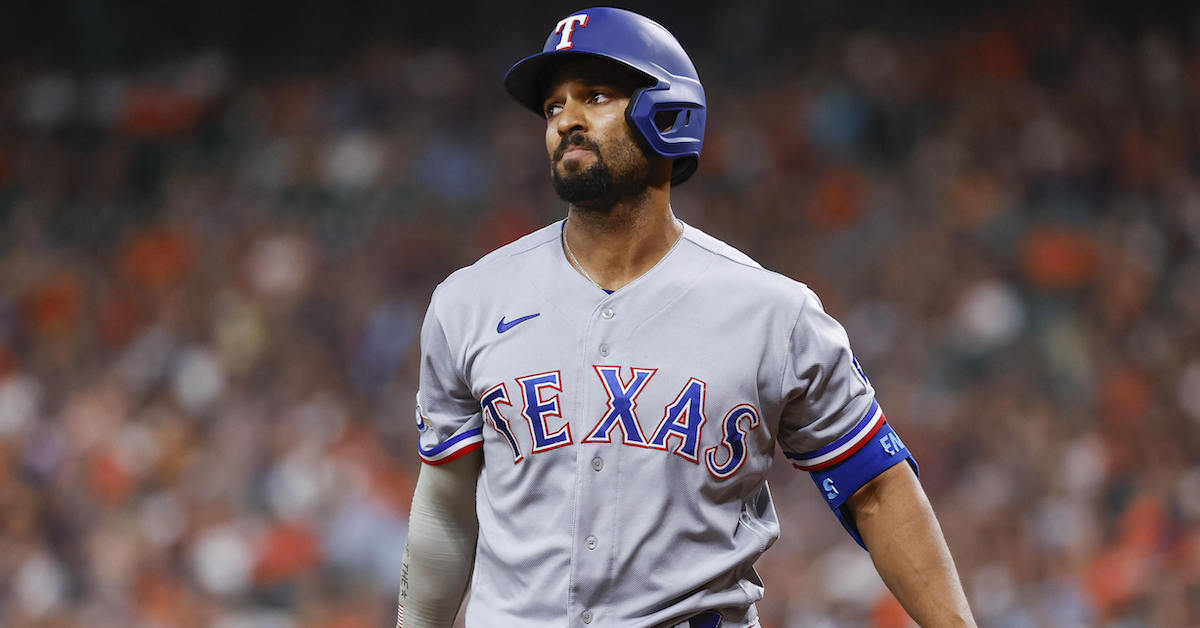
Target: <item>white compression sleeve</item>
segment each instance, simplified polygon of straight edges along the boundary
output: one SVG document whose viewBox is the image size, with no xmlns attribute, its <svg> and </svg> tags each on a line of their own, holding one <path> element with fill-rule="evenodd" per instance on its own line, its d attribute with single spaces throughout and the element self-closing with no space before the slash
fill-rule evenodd
<svg viewBox="0 0 1200 628">
<path fill-rule="evenodd" d="M 444 465 L 423 465 L 414 491 L 399 597 L 398 628 L 450 628 L 462 602 L 473 566 L 478 532 L 478 522 L 475 506 L 476 489 L 482 461 L 482 452 L 472 452 Z"/>
</svg>

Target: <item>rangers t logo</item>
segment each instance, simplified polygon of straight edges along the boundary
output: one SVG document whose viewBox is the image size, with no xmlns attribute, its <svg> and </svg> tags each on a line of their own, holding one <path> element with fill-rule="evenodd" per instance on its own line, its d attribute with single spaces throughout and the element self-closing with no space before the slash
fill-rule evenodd
<svg viewBox="0 0 1200 628">
<path fill-rule="evenodd" d="M 588 18 L 588 14 L 576 14 L 568 17 L 558 22 L 557 27 L 553 33 L 562 35 L 559 42 L 556 47 L 556 50 L 560 50 L 569 49 L 573 47 L 572 35 L 576 27 L 583 28 L 587 26 Z"/>
</svg>

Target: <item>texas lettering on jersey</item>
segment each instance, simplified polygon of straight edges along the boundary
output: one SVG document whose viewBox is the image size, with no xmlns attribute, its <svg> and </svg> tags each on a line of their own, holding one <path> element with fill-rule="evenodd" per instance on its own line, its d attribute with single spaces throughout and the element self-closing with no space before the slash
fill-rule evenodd
<svg viewBox="0 0 1200 628">
<path fill-rule="evenodd" d="M 613 365 L 594 365 L 593 369 L 608 398 L 606 410 L 582 439 L 581 443 L 612 443 L 616 431 L 624 445 L 673 453 L 694 464 L 703 464 L 716 479 L 727 479 L 741 467 L 747 453 L 744 439 L 760 422 L 759 412 L 753 404 L 741 403 L 728 410 L 720 423 L 721 435 L 720 445 L 707 448 L 701 453 L 699 448 L 707 418 L 705 406 L 707 383 L 693 376 L 684 382 L 672 401 L 661 408 L 661 418 L 652 430 L 646 431 L 638 414 L 638 398 L 658 371 L 652 368 L 629 367 L 630 378 L 622 379 L 622 367 Z M 510 397 L 507 383 L 500 383 L 487 390 L 479 399 L 484 421 L 506 442 L 512 452 L 514 465 L 527 458 L 516 435 L 513 417 L 520 416 L 532 440 L 531 455 L 575 444 L 570 423 L 561 416 L 559 397 L 565 390 L 560 370 L 515 377 L 519 400 Z M 446 462 L 479 447 L 478 442 L 438 461 Z M 518 416 L 515 404 L 521 404 Z"/>
</svg>

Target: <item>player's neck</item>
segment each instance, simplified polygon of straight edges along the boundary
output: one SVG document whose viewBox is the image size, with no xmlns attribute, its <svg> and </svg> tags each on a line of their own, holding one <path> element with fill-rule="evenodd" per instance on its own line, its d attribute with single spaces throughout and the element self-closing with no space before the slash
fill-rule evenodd
<svg viewBox="0 0 1200 628">
<path fill-rule="evenodd" d="M 656 265 L 671 249 L 680 237 L 681 227 L 670 210 L 669 187 L 650 187 L 644 195 L 619 201 L 606 210 L 570 207 L 565 232 L 567 243 L 576 260 L 595 283 L 606 290 L 617 290 L 636 279 Z"/>
</svg>

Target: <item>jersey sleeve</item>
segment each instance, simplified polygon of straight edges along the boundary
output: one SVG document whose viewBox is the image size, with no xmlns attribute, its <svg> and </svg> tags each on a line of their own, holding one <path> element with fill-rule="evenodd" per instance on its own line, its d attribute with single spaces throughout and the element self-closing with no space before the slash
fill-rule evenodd
<svg viewBox="0 0 1200 628">
<path fill-rule="evenodd" d="M 473 396 L 459 366 L 462 362 L 452 347 L 437 312 L 437 292 L 435 292 L 424 321 L 421 334 L 421 354 L 419 384 L 416 409 L 416 422 L 419 433 L 418 450 L 421 459 L 428 464 L 443 464 L 481 447 L 483 443 L 483 422 L 480 404 Z"/>
<path fill-rule="evenodd" d="M 875 397 L 875 391 L 852 353 L 847 335 L 841 325 L 824 311 L 816 295 L 806 289 L 805 299 L 793 329 L 782 379 L 784 406 L 781 418 L 779 441 L 785 455 L 796 469 L 808 471 L 830 507 L 857 543 L 865 547 L 852 518 L 844 507 L 846 500 L 870 480 L 905 459 L 917 470 L 915 460 L 891 427 Z"/>
</svg>

